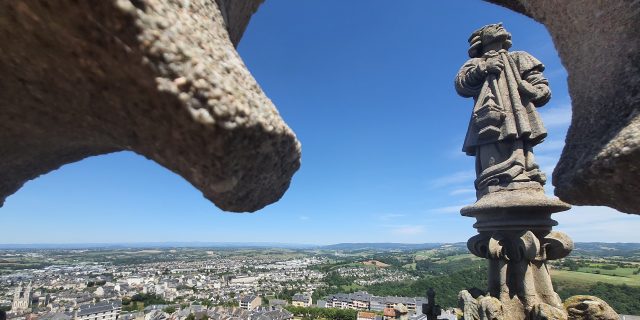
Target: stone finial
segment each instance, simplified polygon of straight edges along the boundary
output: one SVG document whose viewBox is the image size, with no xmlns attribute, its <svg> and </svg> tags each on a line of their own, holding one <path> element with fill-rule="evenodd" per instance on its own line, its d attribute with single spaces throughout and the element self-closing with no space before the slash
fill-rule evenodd
<svg viewBox="0 0 640 320">
<path fill-rule="evenodd" d="M 549 82 L 543 77 L 544 65 L 525 51 L 510 51 L 512 37 L 500 23 L 485 26 L 473 32 L 469 39 L 469 60 L 462 66 L 455 78 L 455 88 L 462 97 L 474 97 L 470 123 L 462 150 L 476 159 L 476 178 L 475 182 L 477 202 L 460 210 L 463 215 L 477 218 L 474 227 L 480 232 L 466 243 L 471 253 L 488 260 L 489 266 L 488 295 L 473 297 L 466 291 L 461 292 L 460 299 L 466 318 L 468 312 L 470 318 L 523 320 L 540 319 L 566 320 L 566 314 L 559 296 L 554 292 L 546 261 L 566 257 L 573 248 L 573 243 L 567 235 L 551 229 L 558 223 L 551 219 L 551 214 L 570 209 L 569 205 L 557 199 L 546 197 L 543 187 L 547 178 L 537 165 L 533 152 L 534 147 L 548 135 L 537 110 L 550 100 Z"/>
</svg>

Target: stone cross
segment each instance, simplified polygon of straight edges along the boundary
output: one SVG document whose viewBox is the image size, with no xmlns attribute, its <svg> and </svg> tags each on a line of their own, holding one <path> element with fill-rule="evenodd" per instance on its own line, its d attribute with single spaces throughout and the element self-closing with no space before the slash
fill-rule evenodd
<svg viewBox="0 0 640 320">
<path fill-rule="evenodd" d="M 435 292 L 433 288 L 429 288 L 426 295 L 427 297 L 427 303 L 422 305 L 422 312 L 427 316 L 427 320 L 437 320 L 439 315 L 441 314 L 441 307 L 435 303 Z"/>
</svg>

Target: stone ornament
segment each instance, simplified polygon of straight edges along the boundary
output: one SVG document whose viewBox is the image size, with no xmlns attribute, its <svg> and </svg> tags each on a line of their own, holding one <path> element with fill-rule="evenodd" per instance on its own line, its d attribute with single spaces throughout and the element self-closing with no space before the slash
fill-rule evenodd
<svg viewBox="0 0 640 320">
<path fill-rule="evenodd" d="M 564 304 L 568 312 L 568 320 L 618 320 L 619 316 L 606 302 L 601 299 L 594 296 L 582 295 L 577 295 L 567 299 Z"/>
<path fill-rule="evenodd" d="M 463 312 L 465 320 L 479 320 L 480 316 L 479 315 L 479 303 L 477 298 L 471 295 L 471 293 L 467 290 L 461 290 L 458 295 L 458 308 Z"/>
<path fill-rule="evenodd" d="M 502 302 L 501 301 L 489 295 L 476 295 L 475 297 L 468 290 L 462 290 L 458 296 L 458 306 L 460 310 L 462 310 L 465 320 L 508 320 L 505 316 Z"/>
<path fill-rule="evenodd" d="M 474 226 L 479 233 L 468 240 L 468 248 L 471 253 L 488 261 L 488 293 L 472 295 L 467 290 L 459 294 L 459 305 L 466 319 L 500 319 L 519 320 L 550 319 L 565 320 L 570 316 L 553 286 L 546 261 L 565 258 L 574 248 L 573 241 L 564 233 L 552 230 L 557 223 L 550 215 L 570 209 L 569 205 L 557 199 L 546 197 L 543 187 L 547 178 L 535 162 L 533 148 L 542 142 L 548 134 L 536 109 L 547 103 L 551 96 L 548 80 L 543 77 L 544 65 L 534 57 L 523 51 L 508 51 L 512 44 L 510 33 L 499 23 L 485 26 L 473 32 L 469 40 L 469 59 L 461 68 L 455 78 L 455 87 L 460 96 L 473 98 L 474 102 L 463 151 L 476 159 L 476 203 L 461 209 L 463 215 L 476 218 Z"/>
</svg>

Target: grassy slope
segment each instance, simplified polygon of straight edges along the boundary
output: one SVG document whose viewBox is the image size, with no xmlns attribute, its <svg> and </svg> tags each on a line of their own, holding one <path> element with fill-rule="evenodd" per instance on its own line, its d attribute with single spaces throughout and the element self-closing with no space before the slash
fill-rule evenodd
<svg viewBox="0 0 640 320">
<path fill-rule="evenodd" d="M 640 287 L 640 276 L 636 275 L 624 276 L 617 276 L 574 271 L 558 270 L 551 270 L 551 274 L 553 279 L 558 282 L 563 282 L 575 284 L 586 285 L 586 286 L 601 282 L 617 285 L 625 284 L 631 286 Z"/>
</svg>

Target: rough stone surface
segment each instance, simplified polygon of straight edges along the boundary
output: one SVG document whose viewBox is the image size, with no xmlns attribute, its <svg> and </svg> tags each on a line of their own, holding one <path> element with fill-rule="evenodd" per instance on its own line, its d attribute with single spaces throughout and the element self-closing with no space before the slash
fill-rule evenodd
<svg viewBox="0 0 640 320">
<path fill-rule="evenodd" d="M 479 298 L 480 310 L 480 320 L 505 320 L 504 312 L 502 303 L 496 298 L 490 296 Z"/>
<path fill-rule="evenodd" d="M 624 212 L 640 214 L 640 157 L 640 54 L 640 35 L 640 4 L 636 1 L 568 1 L 542 0 L 487 0 L 529 16 L 545 25 L 549 31 L 563 63 L 568 72 L 569 92 L 571 96 L 573 115 L 562 156 L 553 174 L 556 195 L 568 203 L 580 205 L 606 205 Z"/>
<path fill-rule="evenodd" d="M 619 316 L 606 302 L 594 296 L 579 295 L 577 296 L 573 296 L 567 299 L 564 303 L 564 305 L 567 310 L 569 320 L 618 320 Z"/>
<path fill-rule="evenodd" d="M 61 166 L 90 156 L 125 150 L 133 151 L 155 161 L 189 181 L 220 208 L 231 211 L 254 211 L 279 199 L 288 187 L 291 177 L 299 167 L 300 144 L 244 65 L 234 48 L 225 27 L 225 19 L 214 0 L 127 0 L 82 1 L 56 0 L 52 1 L 5 1 L 0 4 L 0 121 L 0 204 L 26 182 Z M 226 22 L 237 42 L 248 20 L 236 19 L 236 14 L 252 12 L 261 1 L 246 1 L 251 4 L 225 6 Z M 221 4 L 235 1 L 220 0 Z"/>
<path fill-rule="evenodd" d="M 463 312 L 465 320 L 480 320 L 480 305 L 477 299 L 470 294 L 468 290 L 464 290 L 459 292 L 458 297 L 458 308 Z"/>
</svg>

